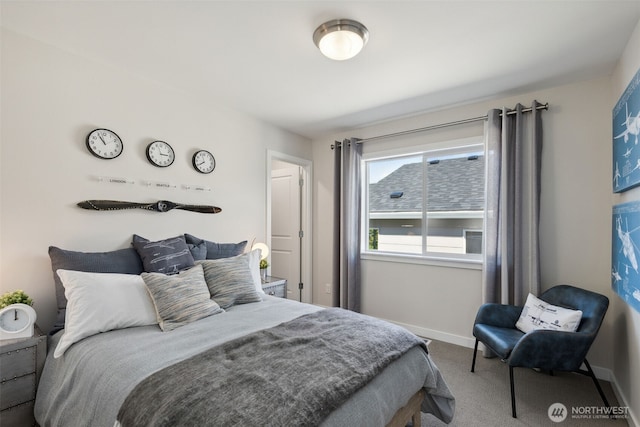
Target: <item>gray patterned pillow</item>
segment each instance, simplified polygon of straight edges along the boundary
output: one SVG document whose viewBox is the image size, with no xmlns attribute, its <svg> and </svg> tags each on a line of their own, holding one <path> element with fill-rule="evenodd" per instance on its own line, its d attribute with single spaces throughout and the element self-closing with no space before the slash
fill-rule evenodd
<svg viewBox="0 0 640 427">
<path fill-rule="evenodd" d="M 197 243 L 191 243 L 187 242 L 187 246 L 189 249 L 195 261 L 196 260 L 202 260 L 206 259 L 207 249 L 206 242 L 203 240 Z M 149 240 L 141 236 L 134 234 L 132 240 L 132 246 L 136 242 L 149 242 Z"/>
<path fill-rule="evenodd" d="M 198 238 L 198 237 L 185 233 L 184 237 L 185 237 L 187 244 L 198 246 L 204 243 L 206 245 L 206 259 L 218 259 L 237 256 L 243 253 L 247 244 L 247 240 L 237 243 L 218 243 Z M 194 259 L 199 260 L 194 254 Z M 199 258 L 204 260 L 205 258 Z"/>
<path fill-rule="evenodd" d="M 242 304 L 263 301 L 260 295 L 257 291 L 251 271 L 249 261 L 250 253 L 238 256 L 213 260 L 196 261 L 196 265 L 201 265 L 204 269 L 204 276 L 212 298 L 215 301 L 224 309 L 228 308 L 236 304 Z"/>
<path fill-rule="evenodd" d="M 169 331 L 203 318 L 220 313 L 224 311 L 216 302 L 210 299 L 210 294 L 205 281 L 202 267 L 198 265 L 192 268 L 170 276 L 159 273 L 141 273 L 142 277 L 154 303 L 158 319 L 159 325 L 163 331 Z"/>
<path fill-rule="evenodd" d="M 132 244 L 142 260 L 145 272 L 157 272 L 167 274 L 173 274 L 190 267 L 194 266 L 194 259 L 186 243 L 184 235 L 153 242 L 134 234 Z"/>
</svg>

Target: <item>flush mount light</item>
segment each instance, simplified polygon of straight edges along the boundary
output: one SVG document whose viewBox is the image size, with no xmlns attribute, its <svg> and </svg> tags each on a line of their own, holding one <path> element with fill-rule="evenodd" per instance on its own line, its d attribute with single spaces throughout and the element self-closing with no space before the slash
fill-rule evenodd
<svg viewBox="0 0 640 427">
<path fill-rule="evenodd" d="M 336 19 L 324 23 L 317 28 L 313 35 L 313 40 L 316 45 L 324 55 L 331 59 L 338 60 L 344 60 L 352 58 L 360 52 L 368 40 L 369 33 L 366 27 L 362 24 L 356 21 L 347 19 Z"/>
</svg>

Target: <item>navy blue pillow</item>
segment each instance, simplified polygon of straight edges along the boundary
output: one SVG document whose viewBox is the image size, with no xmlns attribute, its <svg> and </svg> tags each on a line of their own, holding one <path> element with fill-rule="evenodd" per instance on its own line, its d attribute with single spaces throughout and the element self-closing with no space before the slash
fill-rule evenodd
<svg viewBox="0 0 640 427">
<path fill-rule="evenodd" d="M 201 239 L 192 235 L 185 233 L 184 237 L 185 237 L 187 244 L 196 245 L 205 244 L 207 249 L 206 252 L 206 259 L 218 259 L 232 257 L 240 255 L 244 253 L 247 242 L 246 240 L 238 243 L 218 243 Z"/>
<path fill-rule="evenodd" d="M 206 244 L 203 240 L 198 244 L 192 244 L 187 242 L 187 246 L 189 249 L 195 261 L 196 260 L 206 260 L 207 248 Z M 132 244 L 137 241 L 141 241 L 146 242 L 150 240 L 135 234 L 133 235 Z"/>
<path fill-rule="evenodd" d="M 145 272 L 156 272 L 166 274 L 175 274 L 183 270 L 194 266 L 194 259 L 186 243 L 184 236 L 179 236 L 157 241 L 151 241 L 134 234 L 132 244 L 142 260 L 143 266 Z"/>
<path fill-rule="evenodd" d="M 132 274 L 139 275 L 144 271 L 142 261 L 136 250 L 132 248 L 128 248 L 107 252 L 81 252 L 64 250 L 54 246 L 50 246 L 48 250 L 51 261 L 55 287 L 58 309 L 57 318 L 52 333 L 56 331 L 64 328 L 66 311 L 67 300 L 64 293 L 65 290 L 60 278 L 56 272 L 61 269 L 95 273 L 111 273 Z"/>
</svg>

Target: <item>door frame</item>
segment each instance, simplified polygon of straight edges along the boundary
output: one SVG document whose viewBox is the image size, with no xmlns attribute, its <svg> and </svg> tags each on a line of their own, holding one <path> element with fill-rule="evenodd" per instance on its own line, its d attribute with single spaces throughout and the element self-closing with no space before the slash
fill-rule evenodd
<svg viewBox="0 0 640 427">
<path fill-rule="evenodd" d="M 302 241 L 301 254 L 301 275 L 304 286 L 302 294 L 302 302 L 312 303 L 313 288 L 312 279 L 312 207 L 312 164 L 311 160 L 305 159 L 268 149 L 267 151 L 266 182 L 266 231 L 267 245 L 271 247 L 272 192 L 271 183 L 271 176 L 273 160 L 279 160 L 299 166 L 303 169 L 304 175 L 301 198 L 302 220 L 301 228 L 304 233 Z"/>
</svg>

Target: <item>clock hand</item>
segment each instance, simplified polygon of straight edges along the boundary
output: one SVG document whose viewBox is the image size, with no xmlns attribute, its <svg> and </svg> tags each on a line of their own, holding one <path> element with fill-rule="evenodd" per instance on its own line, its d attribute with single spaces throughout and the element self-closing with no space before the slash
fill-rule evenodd
<svg viewBox="0 0 640 427">
<path fill-rule="evenodd" d="M 18 319 L 17 312 L 18 311 L 14 309 L 14 320 L 17 321 Z"/>
<path fill-rule="evenodd" d="M 99 138 L 100 138 L 104 145 L 105 145 L 107 144 L 101 135 L 98 133 Z"/>
</svg>

